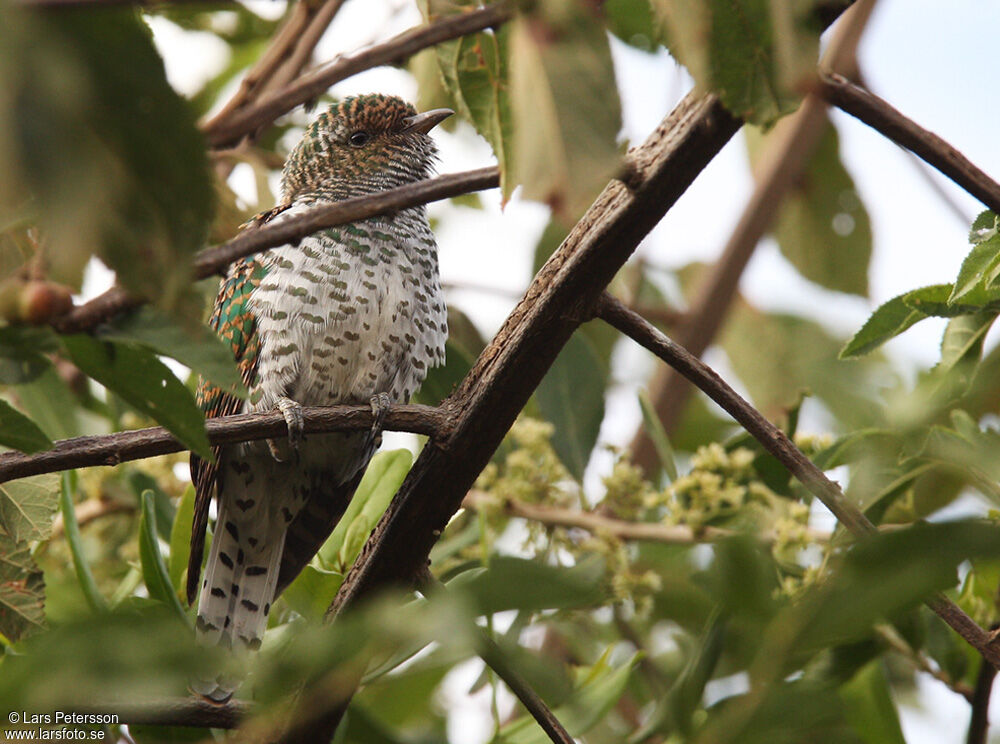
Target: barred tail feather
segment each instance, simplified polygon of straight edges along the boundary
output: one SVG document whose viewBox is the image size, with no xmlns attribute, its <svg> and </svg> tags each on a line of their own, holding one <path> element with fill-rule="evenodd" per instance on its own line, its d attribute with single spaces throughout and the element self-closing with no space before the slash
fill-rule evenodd
<svg viewBox="0 0 1000 744">
<path fill-rule="evenodd" d="M 240 526 L 229 515 L 224 499 L 220 506 L 216 531 L 205 570 L 200 596 L 196 626 L 199 641 L 206 645 L 219 645 L 241 653 L 247 649 L 254 650 L 260 646 L 274 597 L 284 543 L 284 534 L 269 540 L 241 539 Z M 231 675 L 221 675 L 214 679 L 193 681 L 192 690 L 215 702 L 226 702 L 242 681 Z"/>
</svg>

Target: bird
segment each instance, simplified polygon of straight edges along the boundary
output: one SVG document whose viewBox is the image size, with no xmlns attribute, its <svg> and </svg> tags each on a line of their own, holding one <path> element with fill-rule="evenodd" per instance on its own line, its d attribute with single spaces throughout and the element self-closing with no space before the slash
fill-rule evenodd
<svg viewBox="0 0 1000 744">
<path fill-rule="evenodd" d="M 380 440 L 382 421 L 391 404 L 408 402 L 432 367 L 444 364 L 448 314 L 440 285 L 436 242 L 423 205 L 320 230 L 298 240 L 234 262 L 221 282 L 209 324 L 231 349 L 249 396 L 242 398 L 201 379 L 196 398 L 206 417 L 280 410 L 287 424 L 287 438 L 215 446 L 213 462 L 192 454 L 190 465 L 196 496 L 186 590 L 189 604 L 198 596 L 196 634 L 202 643 L 243 651 L 259 648 L 274 601 L 316 553 L 341 518 Z M 319 114 L 290 153 L 282 170 L 280 203 L 257 221 L 282 222 L 318 205 L 371 194 L 430 177 L 438 154 L 429 131 L 454 112 L 444 108 L 418 113 L 412 105 L 395 96 L 368 94 L 345 98 Z M 369 403 L 375 416 L 372 430 L 303 435 L 303 406 Z M 240 686 L 240 680 L 222 675 L 192 682 L 192 690 L 215 703 L 225 703 Z M 213 497 L 217 511 L 213 542 L 199 583 L 206 530 Z"/>
</svg>

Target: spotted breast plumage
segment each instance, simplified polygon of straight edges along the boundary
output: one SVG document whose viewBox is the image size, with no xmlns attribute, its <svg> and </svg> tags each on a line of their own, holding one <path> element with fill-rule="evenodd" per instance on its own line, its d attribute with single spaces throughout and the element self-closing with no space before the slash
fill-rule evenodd
<svg viewBox="0 0 1000 744">
<path fill-rule="evenodd" d="M 422 383 L 429 368 L 443 363 L 447 329 L 446 310 L 439 283 L 436 246 L 423 206 L 327 229 L 234 263 L 221 285 L 210 325 L 231 346 L 250 395 L 246 401 L 203 382 L 197 396 L 207 416 L 280 410 L 288 423 L 288 438 L 217 447 L 215 464 L 191 456 L 196 501 L 187 589 L 189 602 L 198 594 L 206 524 L 213 494 L 218 502 L 215 535 L 200 583 L 197 630 L 202 641 L 239 649 L 259 646 L 273 601 L 311 559 L 341 517 L 378 442 L 378 425 L 370 431 L 302 436 L 301 406 L 370 402 L 378 422 L 392 402 L 406 402 Z M 437 151 L 427 132 L 452 112 L 442 109 L 420 114 L 395 96 L 368 95 L 346 99 L 319 116 L 290 154 L 282 175 L 283 199 L 270 221 L 286 220 L 318 204 L 377 192 L 429 177 Z M 236 680 L 220 678 L 195 683 L 195 691 L 219 702 L 229 698 L 237 685 Z"/>
</svg>

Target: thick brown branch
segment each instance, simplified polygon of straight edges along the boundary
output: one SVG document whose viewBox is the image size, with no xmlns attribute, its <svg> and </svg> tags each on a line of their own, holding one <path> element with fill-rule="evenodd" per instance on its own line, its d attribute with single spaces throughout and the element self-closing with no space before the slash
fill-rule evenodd
<svg viewBox="0 0 1000 744">
<path fill-rule="evenodd" d="M 393 583 L 410 583 L 426 561 L 429 551 L 522 408 L 572 333 L 593 315 L 600 294 L 640 242 L 741 125 L 713 96 L 691 94 L 662 122 L 641 147 L 630 152 L 630 187 L 616 180 L 610 183 L 537 275 L 525 295 L 447 404 L 453 412 L 451 431 L 426 446 L 342 586 L 327 616 L 331 620 L 339 611 L 380 588 Z M 332 734 L 346 705 L 332 702 L 319 736 Z"/>
<path fill-rule="evenodd" d="M 125 462 L 179 451 L 187 449 L 164 428 L 154 427 L 106 435 L 81 437 L 58 441 L 52 449 L 31 455 L 15 452 L 0 453 L 0 483 L 37 474 L 97 465 L 113 466 Z M 258 440 L 286 436 L 287 426 L 282 414 L 275 412 L 260 414 L 245 414 L 208 419 L 205 426 L 209 441 L 213 444 Z M 365 430 L 373 424 L 370 406 L 360 405 L 304 408 L 305 433 Z M 437 436 L 448 428 L 447 412 L 440 408 L 421 405 L 397 405 L 390 409 L 385 420 L 385 429 Z"/>
<path fill-rule="evenodd" d="M 828 102 L 862 121 L 897 144 L 911 151 L 978 199 L 991 210 L 1000 214 L 1000 185 L 986 174 L 946 141 L 910 120 L 879 97 L 853 84 L 839 75 L 829 74 L 822 77 L 819 91 Z"/>
<path fill-rule="evenodd" d="M 696 356 L 701 356 L 714 341 L 736 296 L 740 278 L 763 236 L 773 223 L 786 195 L 801 177 L 828 126 L 827 105 L 815 94 L 806 97 L 798 111 L 780 122 L 761 156 L 756 172 L 756 185 L 731 235 L 698 292 L 676 333 L 679 343 Z M 856 46 L 872 10 L 874 0 L 862 0 L 847 11 L 835 28 L 831 42 L 824 56 L 824 65 L 839 72 L 853 72 L 856 67 Z M 650 385 L 650 399 L 666 431 L 671 432 L 679 421 L 692 391 L 689 385 L 671 369 L 664 368 L 657 371 Z M 639 427 L 630 446 L 634 461 L 648 473 L 658 466 L 658 458 L 652 441 L 644 427 Z"/>
<path fill-rule="evenodd" d="M 385 42 L 352 54 L 343 56 L 300 77 L 282 91 L 235 112 L 222 122 L 213 122 L 205 131 L 210 145 L 216 148 L 232 145 L 242 137 L 272 122 L 278 117 L 299 105 L 315 99 L 336 83 L 369 68 L 394 63 L 433 45 L 502 24 L 511 17 L 512 10 L 503 2 L 477 10 L 445 18 L 404 32 Z"/>
<path fill-rule="evenodd" d="M 861 536 L 874 532 L 876 528 L 858 508 L 844 497 L 839 487 L 811 462 L 788 438 L 784 433 L 765 418 L 740 396 L 710 368 L 610 295 L 604 294 L 599 311 L 601 318 L 658 356 L 705 393 L 736 420 L 770 453 L 821 501 L 853 535 Z M 928 606 L 994 666 L 1000 666 L 1000 648 L 991 644 L 991 637 L 954 603 L 942 596 L 938 596 L 927 602 Z"/>
<path fill-rule="evenodd" d="M 495 166 L 441 176 L 378 193 L 318 206 L 304 213 L 280 222 L 249 228 L 228 242 L 199 252 L 194 259 L 193 277 L 200 279 L 222 272 L 228 264 L 237 259 L 271 247 L 293 242 L 318 230 L 463 194 L 498 187 L 500 170 Z M 74 333 L 88 330 L 121 312 L 141 305 L 144 301 L 117 286 L 55 321 L 53 325 L 61 333 Z"/>
</svg>

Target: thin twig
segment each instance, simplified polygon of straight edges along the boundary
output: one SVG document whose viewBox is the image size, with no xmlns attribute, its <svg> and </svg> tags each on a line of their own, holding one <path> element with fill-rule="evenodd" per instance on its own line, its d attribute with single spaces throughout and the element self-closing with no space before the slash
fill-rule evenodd
<svg viewBox="0 0 1000 744">
<path fill-rule="evenodd" d="M 941 682 L 954 692 L 960 695 L 971 703 L 973 698 L 973 690 L 961 680 L 956 680 L 932 663 L 930 659 L 921 651 L 912 647 L 896 630 L 893 626 L 886 624 L 877 624 L 874 628 L 876 634 L 880 637 L 895 651 L 905 658 L 917 669 L 933 677 Z M 993 668 L 987 662 L 986 667 Z"/>
<path fill-rule="evenodd" d="M 206 128 L 205 133 L 211 147 L 230 146 L 244 136 L 268 124 L 299 105 L 315 99 L 336 83 L 364 70 L 396 62 L 436 44 L 500 25 L 511 17 L 513 11 L 504 2 L 480 9 L 447 17 L 422 26 L 410 29 L 382 43 L 349 55 L 344 55 L 300 77 L 281 91 L 236 112 L 223 121 Z"/>
<path fill-rule="evenodd" d="M 966 744 L 987 744 L 989 725 L 989 708 L 992 690 L 997 672 L 996 668 L 984 659 L 981 659 L 976 684 L 971 697 L 971 713 L 969 727 L 967 734 Z"/>
<path fill-rule="evenodd" d="M 710 526 L 694 529 L 685 525 L 671 525 L 658 523 L 636 522 L 609 517 L 592 512 L 528 503 L 510 498 L 503 498 L 498 505 L 507 515 L 522 518 L 553 527 L 578 528 L 594 534 L 605 534 L 624 541 L 637 541 L 654 542 L 672 545 L 691 545 L 714 542 L 742 534 L 734 530 Z M 463 501 L 463 507 L 477 512 L 495 507 L 497 503 L 493 496 L 481 491 L 471 490 Z M 829 533 L 809 530 L 807 539 L 818 542 L 829 540 Z M 757 537 L 765 542 L 774 542 L 774 534 L 761 534 Z"/>
<path fill-rule="evenodd" d="M 705 393 L 739 423 L 771 454 L 815 496 L 823 503 L 852 534 L 859 537 L 875 532 L 876 528 L 856 506 L 845 498 L 839 487 L 811 462 L 788 438 L 782 431 L 765 418 L 740 396 L 710 368 L 689 352 L 669 339 L 651 324 L 630 310 L 613 297 L 604 293 L 598 313 L 601 318 L 658 356 Z M 1000 647 L 992 643 L 992 636 L 975 623 L 963 610 L 941 594 L 927 601 L 928 606 L 994 666 L 1000 665 Z"/>
<path fill-rule="evenodd" d="M 80 437 L 58 441 L 52 449 L 30 455 L 12 451 L 0 454 L 0 483 L 33 475 L 95 465 L 113 466 L 124 462 L 185 450 L 185 446 L 161 426 L 106 435 Z M 287 432 L 287 425 L 281 412 L 243 414 L 207 419 L 204 426 L 210 443 L 215 444 L 259 440 L 284 436 Z M 309 407 L 303 409 L 304 431 L 310 433 L 365 430 L 372 426 L 371 407 L 363 405 L 340 405 L 328 407 Z M 445 409 L 421 405 L 395 405 L 386 413 L 385 430 L 402 431 L 435 436 L 446 430 L 449 415 Z"/>
<path fill-rule="evenodd" d="M 935 134 L 919 126 L 877 96 L 853 84 L 838 74 L 822 75 L 819 91 L 828 102 L 862 121 L 895 143 L 911 151 L 978 199 L 991 210 L 1000 214 L 1000 185 L 970 161 L 950 144 Z"/>
<path fill-rule="evenodd" d="M 136 512 L 136 505 L 115 499 L 90 498 L 76 505 L 75 510 L 77 521 L 80 527 L 105 516 L 119 513 Z M 61 537 L 64 531 L 64 524 L 61 513 L 57 513 L 53 522 L 51 533 L 51 538 L 55 539 Z"/>
<path fill-rule="evenodd" d="M 114 701 L 77 708 L 78 713 L 116 714 L 122 723 L 147 725 L 229 729 L 235 728 L 249 715 L 253 706 L 249 703 L 238 700 L 231 700 L 225 704 L 220 705 L 195 696 L 182 698 L 164 699 L 147 702 L 124 702 Z"/>
<path fill-rule="evenodd" d="M 474 641 L 477 655 L 500 677 L 544 731 L 550 740 L 556 744 L 575 744 L 573 739 L 541 698 L 534 690 L 507 661 L 505 654 L 485 630 L 477 627 Z M 425 566 L 417 577 L 417 584 L 423 593 L 447 593 L 447 589 Z"/>
<path fill-rule="evenodd" d="M 373 194 L 318 206 L 292 218 L 247 229 L 226 243 L 198 252 L 193 263 L 193 276 L 198 279 L 222 272 L 228 264 L 239 258 L 269 248 L 298 240 L 319 230 L 471 192 L 498 187 L 500 170 L 494 166 L 441 176 Z M 76 308 L 52 323 L 59 333 L 76 333 L 86 331 L 122 312 L 142 304 L 144 300 L 128 293 L 119 286 Z"/>
</svg>

